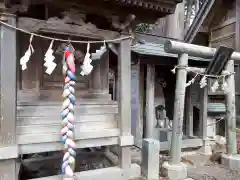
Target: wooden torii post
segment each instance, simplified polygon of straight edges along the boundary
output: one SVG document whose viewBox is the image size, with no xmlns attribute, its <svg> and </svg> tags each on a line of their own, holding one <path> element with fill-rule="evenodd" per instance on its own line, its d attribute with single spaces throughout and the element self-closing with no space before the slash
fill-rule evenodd
<svg viewBox="0 0 240 180">
<path fill-rule="evenodd" d="M 16 76 L 17 78 L 16 71 L 17 62 L 16 55 L 17 50 L 16 47 L 16 30 L 8 28 L 4 26 L 0 26 L 1 38 L 0 47 L 1 51 L 0 60 L 0 95 L 1 95 L 0 102 L 0 137 L 0 179 L 5 180 L 9 179 L 16 180 L 18 176 L 20 165 L 17 160 L 19 153 L 19 148 L 17 144 L 16 137 L 17 139 L 16 132 L 16 92 Z M 0 16 L 6 22 L 14 26 L 16 25 L 16 16 L 12 14 L 6 13 L 1 13 Z"/>
<path fill-rule="evenodd" d="M 163 166 L 166 170 L 167 174 L 171 180 L 175 177 L 184 178 L 187 176 L 187 172 L 186 167 L 180 163 L 181 158 L 182 136 L 183 117 L 184 113 L 186 85 L 186 81 L 188 61 L 188 56 L 200 57 L 209 59 L 213 58 L 214 54 L 216 53 L 217 49 L 208 47 L 201 46 L 174 41 L 168 40 L 164 46 L 164 50 L 168 53 L 178 54 L 179 55 L 176 86 L 175 95 L 174 113 L 171 146 L 171 162 L 165 162 Z M 231 169 L 234 169 L 240 167 L 240 159 L 237 155 L 236 140 L 236 117 L 235 94 L 235 87 L 234 76 L 232 75 L 227 78 L 228 87 L 230 87 L 226 95 L 226 99 L 227 117 L 226 121 L 227 141 L 227 155 L 223 155 L 223 164 L 227 166 Z M 234 61 L 240 61 L 240 53 L 234 51 L 225 68 L 229 73 L 234 73 Z M 202 120 L 201 125 L 203 140 L 205 140 L 205 131 L 204 125 L 206 125 L 207 110 L 207 103 L 200 108 L 206 109 L 202 111 L 201 120 Z M 205 69 L 193 68 L 192 67 L 191 71 L 202 71 L 203 74 Z M 203 91 L 207 91 L 206 87 Z"/>
</svg>

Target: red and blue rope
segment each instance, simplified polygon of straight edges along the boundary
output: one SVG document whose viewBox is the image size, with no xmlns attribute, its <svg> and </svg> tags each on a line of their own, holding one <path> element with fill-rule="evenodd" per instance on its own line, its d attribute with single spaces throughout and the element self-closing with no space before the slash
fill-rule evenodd
<svg viewBox="0 0 240 180">
<path fill-rule="evenodd" d="M 64 54 L 63 70 L 64 78 L 64 90 L 62 95 L 64 99 L 62 106 L 62 110 L 61 115 L 62 118 L 61 123 L 62 128 L 61 131 L 61 141 L 64 146 L 64 155 L 62 163 L 62 172 L 65 178 L 73 178 L 75 169 L 75 163 L 76 153 L 74 149 L 75 148 L 74 135 L 74 107 L 76 103 L 75 90 L 76 77 L 75 73 L 76 69 L 75 65 L 75 61 L 73 53 L 70 47 L 66 47 Z"/>
</svg>

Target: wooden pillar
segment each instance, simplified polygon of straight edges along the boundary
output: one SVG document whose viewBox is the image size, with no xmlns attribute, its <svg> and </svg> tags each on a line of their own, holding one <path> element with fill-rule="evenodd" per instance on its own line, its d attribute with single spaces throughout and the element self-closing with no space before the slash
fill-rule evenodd
<svg viewBox="0 0 240 180">
<path fill-rule="evenodd" d="M 229 88 L 227 93 L 226 95 L 226 99 L 227 117 L 226 122 L 227 140 L 227 152 L 230 156 L 231 155 L 237 154 L 236 135 L 236 114 L 235 95 L 235 84 L 234 75 L 232 75 L 228 77 L 226 82 L 227 82 Z M 232 60 L 230 60 L 226 66 L 226 70 L 229 72 L 234 72 L 234 61 Z"/>
<path fill-rule="evenodd" d="M 208 115 L 207 114 L 208 98 L 208 87 L 205 87 L 200 89 L 201 93 L 200 91 L 200 112 L 199 117 L 200 115 L 199 120 L 199 130 L 201 138 L 205 141 L 207 137 L 207 119 Z"/>
<path fill-rule="evenodd" d="M 102 60 L 97 60 L 99 61 L 95 62 L 94 67 L 91 73 L 91 77 L 90 88 L 91 92 L 95 94 L 96 92 L 96 94 L 101 92 L 101 72 L 100 61 Z"/>
<path fill-rule="evenodd" d="M 193 137 L 193 111 L 192 98 L 191 94 L 192 90 L 192 86 L 189 86 L 186 91 L 186 111 L 185 109 L 186 115 L 186 126 L 187 134 L 189 137 Z"/>
<path fill-rule="evenodd" d="M 171 150 L 171 159 L 170 163 L 173 164 L 179 164 L 181 159 L 182 138 L 183 134 L 182 130 L 183 124 L 184 108 L 185 102 L 186 82 L 187 76 L 187 72 L 185 68 L 188 64 L 188 54 L 180 54 L 179 57 L 178 64 L 179 68 L 177 68 L 176 81 L 175 99 L 174 104 L 174 112 L 172 130 Z"/>
<path fill-rule="evenodd" d="M 119 52 L 118 67 L 119 89 L 120 90 L 119 95 L 119 127 L 121 132 L 120 139 L 120 157 L 119 157 L 121 169 L 122 167 L 124 171 L 123 178 L 124 179 L 126 179 L 126 173 L 130 170 L 131 162 L 131 151 L 130 146 L 133 145 L 133 138 L 132 141 L 126 144 L 122 144 L 124 137 L 130 137 L 131 135 L 131 39 L 121 40 L 120 45 Z"/>
<path fill-rule="evenodd" d="M 101 89 L 102 93 L 107 94 L 109 93 L 109 50 L 107 50 L 102 57 L 100 61 L 101 61 L 100 64 L 101 82 Z"/>
<path fill-rule="evenodd" d="M 16 159 L 18 156 L 18 146 L 16 140 L 16 66 L 17 62 L 16 57 L 16 30 L 7 27 L 1 24 L 1 38 L 0 45 L 1 43 L 0 68 L 0 79 L 1 107 L 0 132 L 0 180 L 16 180 L 18 179 L 16 171 L 17 167 Z M 1 13 L 2 19 L 6 19 L 6 22 L 14 26 L 16 25 L 16 17 L 11 14 L 7 14 Z"/>
<path fill-rule="evenodd" d="M 139 62 L 136 64 L 131 65 L 131 104 L 132 106 L 131 111 L 131 115 L 132 125 L 131 123 L 132 130 L 132 134 L 135 138 L 135 145 L 139 145 L 141 141 L 141 131 L 140 112 L 140 95 L 139 97 L 140 91 L 140 86 L 139 82 L 140 76 L 140 64 Z"/>
<path fill-rule="evenodd" d="M 100 60 L 96 60 L 96 61 L 93 66 L 94 66 L 93 70 L 91 74 L 91 78 L 90 87 L 91 92 L 95 94 L 108 94 L 109 92 L 109 82 L 108 78 L 109 66 L 109 51 L 106 51 L 102 56 Z"/>
<path fill-rule="evenodd" d="M 155 113 L 154 109 L 155 109 L 154 105 L 155 91 L 155 64 L 147 64 L 147 77 L 146 84 L 147 82 L 146 89 L 146 135 L 145 139 L 146 138 L 154 139 L 155 131 L 154 131 L 156 123 L 155 120 Z"/>
</svg>

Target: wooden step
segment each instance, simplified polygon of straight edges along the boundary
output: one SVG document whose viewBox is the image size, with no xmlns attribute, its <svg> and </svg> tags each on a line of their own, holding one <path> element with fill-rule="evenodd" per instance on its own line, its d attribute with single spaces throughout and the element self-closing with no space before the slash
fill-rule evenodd
<svg viewBox="0 0 240 180">
<path fill-rule="evenodd" d="M 17 107 L 17 113 L 18 117 L 29 117 L 27 116 L 34 117 L 53 118 L 60 119 L 61 117 L 61 104 L 57 105 L 22 105 Z M 85 105 L 79 105 L 75 106 L 75 117 L 79 117 L 83 115 L 98 114 L 117 114 L 118 112 L 118 106 L 113 104 L 110 105 L 106 104 L 87 104 Z"/>
<path fill-rule="evenodd" d="M 59 88 L 59 89 L 38 90 L 19 90 L 17 93 L 17 100 L 18 104 L 25 103 L 32 103 L 42 101 L 52 101 L 61 102 L 63 98 L 62 99 L 62 94 L 63 90 Z M 75 94 L 77 101 L 77 102 L 81 102 L 82 98 L 84 101 L 84 99 L 93 101 L 96 100 L 105 100 L 110 101 L 111 99 L 111 95 L 107 93 L 94 93 L 90 91 L 90 90 L 86 88 L 81 88 L 83 89 L 77 90 L 76 89 Z"/>
<path fill-rule="evenodd" d="M 18 144 L 31 144 L 42 143 L 55 142 L 59 142 L 60 144 L 60 134 L 58 133 L 42 133 L 40 134 L 36 133 L 32 133 L 30 134 L 23 134 L 17 135 L 17 140 Z M 75 133 L 75 140 L 81 140 L 94 139 L 103 138 L 116 137 L 120 135 L 120 130 L 117 128 L 113 128 L 111 129 L 92 130 L 88 131 L 79 131 Z M 95 145 L 91 146 L 94 147 L 94 146 Z"/>
<path fill-rule="evenodd" d="M 51 116 L 42 117 L 24 116 L 19 116 L 17 119 L 17 126 L 34 125 L 59 125 L 61 120 L 60 115 L 61 114 L 56 114 L 55 118 Z M 82 115 L 75 118 L 75 123 L 83 123 L 100 122 L 98 121 L 104 122 L 108 122 L 115 121 L 115 114 L 100 114 L 98 115 Z"/>
<path fill-rule="evenodd" d="M 62 89 L 63 85 L 63 83 L 57 82 L 44 82 L 44 88 L 49 89 L 57 88 Z M 87 84 L 83 81 L 78 81 L 80 82 L 76 82 L 76 87 L 75 85 L 76 89 L 81 88 L 87 88 Z"/>
<path fill-rule="evenodd" d="M 83 132 L 98 130 L 109 129 L 113 128 L 117 128 L 117 121 L 113 119 L 109 120 L 97 121 L 97 118 L 96 121 L 88 122 L 79 122 L 75 123 L 74 133 L 77 134 Z M 25 125 L 18 125 L 16 129 L 16 133 L 19 134 L 31 134 L 35 133 L 40 134 L 49 133 L 60 133 L 61 128 L 60 123 L 60 121 L 59 120 L 59 124 L 54 124 L 48 125 L 50 124 L 44 125 L 31 125 L 33 124 Z M 41 121 L 40 118 L 39 121 Z"/>
</svg>

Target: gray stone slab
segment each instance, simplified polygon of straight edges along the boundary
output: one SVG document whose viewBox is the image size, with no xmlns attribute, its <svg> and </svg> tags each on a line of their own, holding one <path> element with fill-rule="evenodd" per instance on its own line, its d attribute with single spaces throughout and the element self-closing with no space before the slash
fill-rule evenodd
<svg viewBox="0 0 240 180">
<path fill-rule="evenodd" d="M 163 166 L 164 175 L 170 180 L 183 180 L 187 178 L 187 167 L 186 165 L 182 163 L 176 164 L 169 164 L 169 162 L 164 162 L 162 166 Z"/>
<path fill-rule="evenodd" d="M 222 157 L 221 161 L 224 166 L 232 170 L 239 170 L 240 168 L 240 155 L 229 155 L 223 154 Z"/>
<path fill-rule="evenodd" d="M 159 158 L 160 144 L 158 140 L 150 139 L 145 139 L 143 140 L 142 153 L 142 171 L 145 176 L 150 180 L 158 180 L 159 178 Z"/>
</svg>

